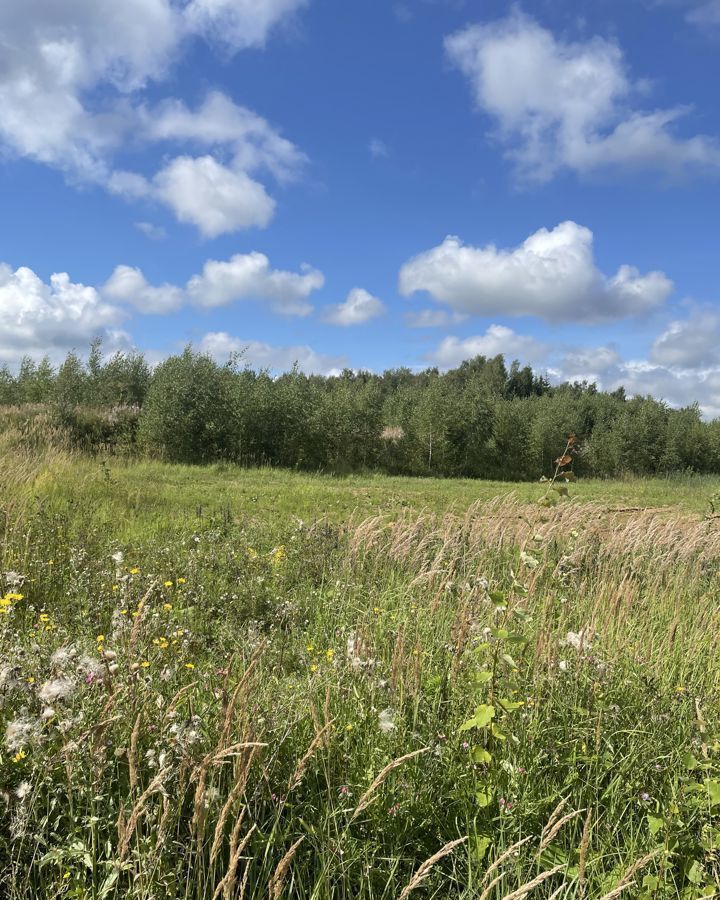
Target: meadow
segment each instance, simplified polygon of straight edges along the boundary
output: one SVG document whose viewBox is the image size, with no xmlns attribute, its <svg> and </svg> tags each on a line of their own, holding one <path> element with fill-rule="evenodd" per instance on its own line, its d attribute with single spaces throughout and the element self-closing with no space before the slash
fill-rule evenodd
<svg viewBox="0 0 720 900">
<path fill-rule="evenodd" d="M 30 455 L 15 450 L 0 459 L 0 896 L 7 898 L 131 898 L 137 900 L 269 898 L 388 900 L 392 898 L 695 898 L 720 893 L 720 521 L 711 500 L 720 490 L 720 479 L 704 477 L 577 482 L 554 507 L 537 504 L 546 489 L 539 484 L 359 476 L 340 478 L 220 465 L 198 467 L 92 458 L 48 449 Z"/>
</svg>

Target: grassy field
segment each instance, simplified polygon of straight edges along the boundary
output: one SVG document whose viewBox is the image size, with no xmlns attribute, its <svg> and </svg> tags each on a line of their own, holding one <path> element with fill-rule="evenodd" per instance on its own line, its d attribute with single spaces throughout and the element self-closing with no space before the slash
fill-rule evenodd
<svg viewBox="0 0 720 900">
<path fill-rule="evenodd" d="M 693 478 L 572 485 L 572 498 L 549 510 L 538 505 L 541 485 L 359 477 L 344 479 L 218 466 L 205 469 L 73 458 L 58 454 L 0 459 L 0 805 L 0 896 L 15 899 L 56 897 L 160 900 L 213 898 L 493 898 L 689 898 L 717 896 L 720 881 L 720 520 L 707 516 L 720 482 Z"/>
</svg>

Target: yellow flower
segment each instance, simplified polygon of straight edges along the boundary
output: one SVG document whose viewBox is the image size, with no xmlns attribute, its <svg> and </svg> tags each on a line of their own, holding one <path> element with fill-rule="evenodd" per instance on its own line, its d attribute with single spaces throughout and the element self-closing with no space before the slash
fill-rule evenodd
<svg viewBox="0 0 720 900">
<path fill-rule="evenodd" d="M 312 664 L 310 667 L 310 672 L 313 673 L 317 672 L 318 668 L 318 667 L 316 664 Z"/>
<path fill-rule="evenodd" d="M 103 643 L 105 639 L 105 638 L 104 634 L 99 634 L 96 639 L 97 643 Z"/>
<path fill-rule="evenodd" d="M 173 586 L 173 582 L 169 580 L 168 580 L 164 582 L 164 587 L 171 587 Z"/>
<path fill-rule="evenodd" d="M 185 666 L 186 669 L 195 669 L 195 665 L 192 663 L 186 663 Z"/>
<path fill-rule="evenodd" d="M 31 676 L 26 679 L 26 683 L 31 684 L 35 683 L 35 678 Z"/>
<path fill-rule="evenodd" d="M 279 547 L 274 548 L 271 552 L 271 557 L 273 565 L 278 565 L 283 562 L 286 558 L 286 551 L 284 545 L 280 545 Z"/>
<path fill-rule="evenodd" d="M 39 621 L 45 623 L 50 621 L 50 616 L 45 613 L 41 613 L 39 617 Z"/>
<path fill-rule="evenodd" d="M 138 567 L 134 567 L 130 569 L 130 573 L 131 575 L 135 575 L 140 573 L 140 569 Z"/>
<path fill-rule="evenodd" d="M 351 724 L 347 724 L 345 729 L 348 733 L 349 732 L 353 730 L 353 725 Z"/>
<path fill-rule="evenodd" d="M 114 592 L 118 590 L 119 590 L 119 585 L 115 584 L 113 586 L 112 584 L 111 590 Z"/>
<path fill-rule="evenodd" d="M 13 763 L 18 763 L 27 757 L 27 753 L 23 750 L 19 750 L 12 758 Z"/>
<path fill-rule="evenodd" d="M 126 615 L 128 614 L 128 610 L 127 609 L 123 609 L 120 611 L 122 615 Z"/>
<path fill-rule="evenodd" d="M 186 583 L 186 579 L 183 577 L 181 577 L 177 579 L 177 583 L 178 585 L 182 585 Z"/>
<path fill-rule="evenodd" d="M 332 661 L 333 657 L 334 657 L 335 651 L 331 649 L 328 649 L 325 654 L 328 661 Z"/>
<path fill-rule="evenodd" d="M 167 610 L 171 610 L 173 607 L 173 605 L 171 603 L 167 602 L 163 604 L 163 609 Z"/>
<path fill-rule="evenodd" d="M 54 565 L 54 559 L 53 561 L 52 559 L 48 561 L 47 564 L 50 566 Z"/>
<path fill-rule="evenodd" d="M 150 662 L 146 660 L 141 663 L 141 667 L 146 668 L 150 667 Z"/>
<path fill-rule="evenodd" d="M 315 648 L 314 645 L 310 644 L 309 643 L 306 647 L 306 651 L 309 653 L 310 653 L 314 652 Z"/>
<path fill-rule="evenodd" d="M 381 612 L 381 608 L 380 608 L 376 606 L 373 609 L 374 614 L 379 615 Z"/>
<path fill-rule="evenodd" d="M 680 694 L 685 692 L 685 687 L 682 685 L 680 685 L 676 687 L 676 692 Z"/>
<path fill-rule="evenodd" d="M 11 592 L 5 595 L 5 599 L 9 601 L 19 601 L 24 599 L 24 594 Z"/>
</svg>

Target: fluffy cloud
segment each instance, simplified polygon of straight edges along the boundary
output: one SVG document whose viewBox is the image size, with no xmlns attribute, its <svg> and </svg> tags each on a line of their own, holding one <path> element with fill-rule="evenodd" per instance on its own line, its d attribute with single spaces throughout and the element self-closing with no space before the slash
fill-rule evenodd
<svg viewBox="0 0 720 900">
<path fill-rule="evenodd" d="M 508 360 L 518 359 L 526 363 L 533 363 L 544 359 L 548 352 L 548 347 L 532 337 L 517 334 L 510 328 L 499 325 L 490 325 L 484 334 L 463 339 L 452 336 L 444 338 L 437 349 L 428 355 L 428 359 L 442 368 L 450 368 L 458 366 L 462 361 L 480 355 L 491 358 L 501 354 Z"/>
<path fill-rule="evenodd" d="M 684 107 L 646 112 L 633 108 L 633 101 L 647 89 L 647 83 L 631 81 L 620 48 L 613 42 L 598 38 L 583 42 L 563 42 L 528 16 L 515 11 L 506 18 L 491 24 L 471 26 L 445 39 L 448 56 L 469 79 L 477 106 L 496 120 L 500 137 L 510 148 L 508 152 L 524 178 L 544 181 L 565 168 L 581 173 L 610 168 L 655 169 L 674 175 L 691 170 L 720 170 L 720 144 L 714 136 L 680 137 L 673 126 L 688 111 Z"/>
<path fill-rule="evenodd" d="M 275 204 L 261 184 L 250 177 L 246 172 L 233 170 L 219 163 L 211 156 L 196 158 L 183 156 L 175 159 L 155 176 L 153 195 L 171 208 L 180 222 L 196 225 L 204 236 L 212 238 L 224 233 L 255 226 L 265 228 L 273 216 Z"/>
<path fill-rule="evenodd" d="M 695 316 L 688 320 L 672 322 L 668 327 L 653 343 L 650 355 L 650 361 L 655 364 L 680 367 L 688 369 L 699 369 L 709 366 L 720 365 L 720 315 L 716 313 L 704 313 Z"/>
<path fill-rule="evenodd" d="M 384 314 L 386 309 L 382 301 L 362 288 L 354 288 L 349 293 L 346 299 L 343 303 L 331 306 L 326 309 L 324 320 L 331 324 L 342 326 L 349 326 L 362 324 Z"/>
<path fill-rule="evenodd" d="M 307 345 L 280 347 L 257 341 L 244 341 L 225 332 L 207 333 L 199 344 L 199 349 L 210 354 L 219 360 L 224 361 L 232 354 L 241 354 L 243 362 L 256 369 L 267 369 L 275 373 L 288 372 L 296 363 L 301 372 L 330 375 L 338 373 L 346 365 L 343 357 L 319 354 Z"/>
<path fill-rule="evenodd" d="M 190 36 L 218 36 L 233 49 L 262 45 L 275 24 L 304 4 L 305 0 L 198 0 L 184 5 L 165 0 L 66 0 L 60 5 L 54 0 L 35 0 L 27 7 L 0 3 L 0 145 L 10 152 L 58 168 L 72 180 L 96 183 L 130 198 L 151 197 L 167 204 L 182 220 L 197 225 L 209 236 L 228 230 L 266 224 L 275 208 L 265 189 L 251 174 L 262 168 L 281 180 L 292 176 L 305 157 L 264 120 L 220 93 L 212 93 L 195 112 L 174 99 L 147 106 L 137 101 L 145 87 L 164 78 Z M 199 145 L 220 154 L 220 158 L 178 155 L 152 180 L 131 172 L 114 172 L 113 158 L 121 148 L 159 142 Z M 237 214 L 229 210 L 226 194 L 241 208 Z"/>
<path fill-rule="evenodd" d="M 552 321 L 574 321 L 595 322 L 640 314 L 657 307 L 667 299 L 673 287 L 672 283 L 661 271 L 642 275 L 633 267 L 624 265 L 611 277 L 604 276 L 595 266 L 593 255 L 593 235 L 591 231 L 568 220 L 551 230 L 541 228 L 513 250 L 502 250 L 491 244 L 481 248 L 464 245 L 457 237 L 448 237 L 442 244 L 411 259 L 400 270 L 399 291 L 406 296 L 422 290 L 459 312 L 480 315 L 533 315 Z"/>
<path fill-rule="evenodd" d="M 29 268 L 21 267 L 14 271 L 7 264 L 0 264 L 0 359 L 4 362 L 17 362 L 25 353 L 35 356 L 47 353 L 54 358 L 72 348 L 83 349 L 96 336 L 102 337 L 109 348 L 118 348 L 129 344 L 129 337 L 118 328 L 126 315 L 122 309 L 103 300 L 95 288 L 71 281 L 67 273 L 53 274 L 47 284 Z"/>
<path fill-rule="evenodd" d="M 151 286 L 145 279 L 142 273 L 139 269 L 124 265 L 116 267 L 110 278 L 101 289 L 103 297 L 116 303 L 127 304 L 134 306 L 143 313 L 152 314 L 165 314 L 179 309 L 183 304 L 185 298 L 184 293 L 180 288 L 167 283 L 158 287 Z"/>
<path fill-rule="evenodd" d="M 185 286 L 181 287 L 167 283 L 157 287 L 149 284 L 141 270 L 125 265 L 117 266 L 110 278 L 101 288 L 102 297 L 114 303 L 132 305 L 142 312 L 162 314 L 172 312 L 187 304 L 208 308 L 224 307 L 245 299 L 266 300 L 274 312 L 286 316 L 304 316 L 312 312 L 313 307 L 308 300 L 311 293 L 324 285 L 324 277 L 322 273 L 303 263 L 298 273 L 271 268 L 269 259 L 262 253 L 253 252 L 246 254 L 236 254 L 226 261 L 207 260 L 201 273 L 191 277 Z"/>
<path fill-rule="evenodd" d="M 271 269 L 268 258 L 262 253 L 254 252 L 247 254 L 237 254 L 227 261 L 209 261 L 205 263 L 202 273 L 191 278 L 187 285 L 187 292 L 192 301 L 201 306 L 208 307 L 225 306 L 235 301 L 249 298 L 269 300 L 272 310 L 282 315 L 301 316 L 309 314 L 313 308 L 307 299 L 313 291 L 322 287 L 324 283 L 324 274 L 304 264 L 299 273 Z"/>
</svg>

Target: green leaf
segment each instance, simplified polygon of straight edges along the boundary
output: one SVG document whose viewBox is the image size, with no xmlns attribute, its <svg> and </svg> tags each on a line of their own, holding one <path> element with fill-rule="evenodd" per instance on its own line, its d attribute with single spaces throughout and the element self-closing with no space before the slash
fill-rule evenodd
<svg viewBox="0 0 720 900">
<path fill-rule="evenodd" d="M 518 709 L 524 706 L 524 701 L 511 701 L 507 699 L 503 698 L 498 700 L 499 705 L 507 712 L 510 712 Z"/>
<path fill-rule="evenodd" d="M 472 747 L 471 755 L 474 762 L 480 764 L 485 764 L 489 765 L 492 761 L 492 756 L 487 750 L 479 746 Z"/>
<path fill-rule="evenodd" d="M 473 728 L 484 728 L 489 724 L 495 715 L 495 710 L 493 706 L 482 704 L 476 708 L 474 716 L 461 725 L 459 729 L 460 733 L 464 732 Z"/>
<path fill-rule="evenodd" d="M 650 814 L 648 814 L 647 817 L 648 825 L 651 835 L 655 836 L 665 824 L 663 818 Z"/>
<path fill-rule="evenodd" d="M 704 783 L 704 785 L 709 795 L 710 805 L 713 806 L 720 804 L 720 781 L 707 779 Z"/>
<path fill-rule="evenodd" d="M 485 808 L 493 802 L 493 796 L 491 788 L 487 787 L 488 788 L 480 788 L 476 793 L 476 801 L 481 808 Z"/>
<path fill-rule="evenodd" d="M 483 670 L 481 671 L 475 671 L 473 675 L 473 680 L 476 684 L 480 685 L 485 683 L 492 679 L 492 671 Z"/>
<path fill-rule="evenodd" d="M 493 840 L 493 836 L 486 834 L 478 834 L 475 839 L 475 845 L 473 854 L 477 863 L 482 863 L 486 855 L 489 848 L 492 844 Z"/>
</svg>

